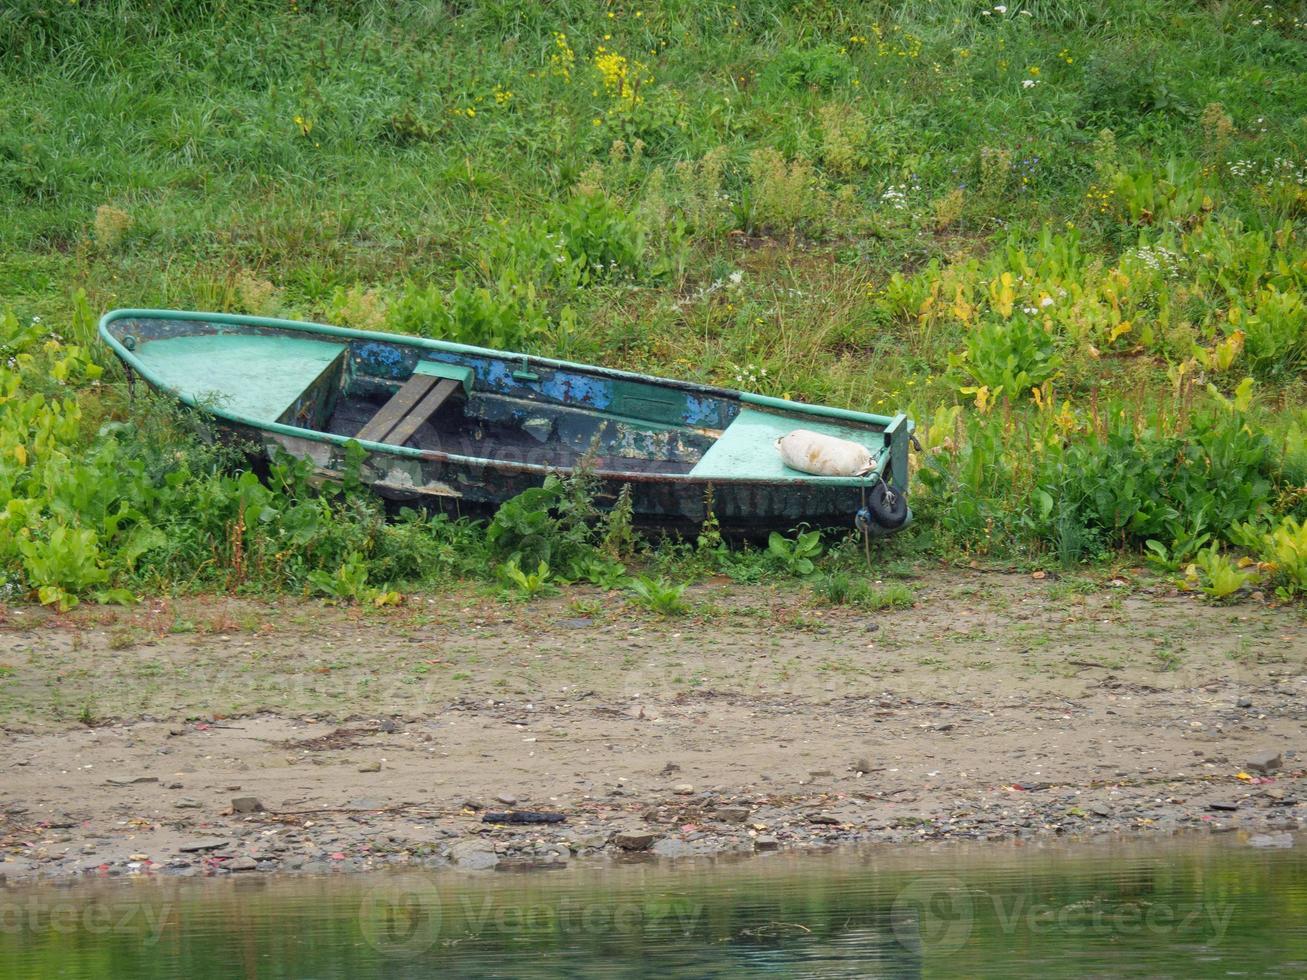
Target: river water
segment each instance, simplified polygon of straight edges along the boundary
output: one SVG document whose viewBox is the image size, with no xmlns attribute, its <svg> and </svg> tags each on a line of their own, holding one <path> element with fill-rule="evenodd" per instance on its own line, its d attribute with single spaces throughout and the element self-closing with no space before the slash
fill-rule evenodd
<svg viewBox="0 0 1307 980">
<path fill-rule="evenodd" d="M 0 977 L 161 978 L 660 977 L 866 977 L 1307 976 L 1307 846 L 1262 848 L 1225 836 L 1200 842 L 870 849 L 669 864 L 640 862 L 527 873 L 432 873 L 284 878 L 239 874 L 219 879 L 134 879 L 0 889 Z"/>
</svg>

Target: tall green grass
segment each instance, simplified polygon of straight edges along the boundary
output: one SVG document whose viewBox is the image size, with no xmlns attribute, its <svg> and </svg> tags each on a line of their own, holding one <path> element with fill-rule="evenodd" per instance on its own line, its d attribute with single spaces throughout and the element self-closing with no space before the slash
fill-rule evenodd
<svg viewBox="0 0 1307 980">
<path fill-rule="evenodd" d="M 249 311 L 478 340 L 864 409 L 911 411 L 927 439 L 915 544 L 942 554 L 1012 555 L 1071 563 L 1158 543 L 1174 566 L 1242 520 L 1303 513 L 1307 161 L 1307 47 L 1301 6 L 1248 3 L 969 3 L 481 3 L 84 0 L 76 4 L 12 0 L 0 14 L 0 304 L 86 348 L 109 369 L 96 388 L 78 388 L 86 441 L 104 420 L 127 418 L 116 373 L 90 337 L 91 310 L 126 305 Z M 288 583 L 371 550 L 356 542 L 285 575 Z"/>
</svg>

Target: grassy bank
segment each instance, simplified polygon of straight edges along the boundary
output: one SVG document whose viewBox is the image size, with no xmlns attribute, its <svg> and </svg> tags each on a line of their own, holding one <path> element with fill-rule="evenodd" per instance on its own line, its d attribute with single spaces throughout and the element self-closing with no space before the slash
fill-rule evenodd
<svg viewBox="0 0 1307 980">
<path fill-rule="evenodd" d="M 0 563 L 9 593 L 55 602 L 187 589 L 281 589 L 386 601 L 394 589 L 490 574 L 516 595 L 547 591 L 560 577 L 616 584 L 641 567 L 643 602 L 675 610 L 679 582 L 702 574 L 806 574 L 815 556 L 833 601 L 847 601 L 857 550 L 828 537 L 820 554 L 794 536 L 767 554 L 729 549 L 708 528 L 697 542 L 644 546 L 618 516 L 594 526 L 580 485 L 521 502 L 487 528 L 414 515 L 390 523 L 365 496 L 314 494 L 303 471 L 286 462 L 261 483 L 193 433 L 193 422 L 125 395 L 119 371 L 92 338 L 96 312 L 119 305 L 270 313 L 522 349 L 868 410 L 911 412 L 925 437 L 913 488 L 918 521 L 891 553 L 1072 566 L 1143 555 L 1218 599 L 1258 588 L 1287 597 L 1307 586 L 1307 248 L 1302 239 L 1307 207 L 1307 17 L 1299 5 L 1151 3 L 657 4 L 170 3 L 18 1 L 0 15 L 0 301 L 8 310 L 0 431 Z"/>
</svg>

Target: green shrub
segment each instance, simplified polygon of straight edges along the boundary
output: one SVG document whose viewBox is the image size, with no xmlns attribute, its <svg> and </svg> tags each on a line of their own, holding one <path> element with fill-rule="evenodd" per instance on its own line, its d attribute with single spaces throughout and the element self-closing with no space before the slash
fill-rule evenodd
<svg viewBox="0 0 1307 980">
<path fill-rule="evenodd" d="M 388 326 L 396 331 L 478 346 L 512 350 L 530 350 L 549 334 L 553 327 L 543 302 L 538 298 L 533 285 L 520 283 L 509 275 L 502 276 L 493 287 L 469 285 L 459 273 L 453 289 L 446 291 L 433 287 L 410 286 L 389 311 Z"/>
<path fill-rule="evenodd" d="M 683 596 L 686 586 L 682 584 L 672 584 L 663 579 L 646 576 L 641 576 L 633 580 L 630 586 L 633 602 L 660 615 L 673 616 L 684 614 L 688 608 Z"/>
<path fill-rule="evenodd" d="M 591 478 L 583 470 L 564 480 L 549 475 L 542 486 L 529 489 L 502 503 L 487 527 L 485 537 L 493 555 L 521 567 L 546 563 L 568 580 L 585 578 L 611 586 L 622 579 L 624 568 L 600 552 L 603 532 L 591 496 Z"/>
<path fill-rule="evenodd" d="M 963 390 L 973 393 L 979 388 L 988 388 L 987 397 L 996 399 L 1002 395 L 1015 401 L 1029 397 L 1033 388 L 1037 388 L 1056 375 L 1061 366 L 1062 360 L 1056 349 L 1054 336 L 1032 315 L 1016 312 L 1007 320 L 990 318 L 968 333 L 965 351 L 951 359 L 955 376 L 970 384 Z"/>
<path fill-rule="evenodd" d="M 605 194 L 578 194 L 556 210 L 550 227 L 559 237 L 562 248 L 575 264 L 582 284 L 640 276 L 645 255 L 645 234 L 638 221 Z"/>
<path fill-rule="evenodd" d="M 812 574 L 815 569 L 814 560 L 822 554 L 823 548 L 820 532 L 816 530 L 798 532 L 792 540 L 777 532 L 771 532 L 768 541 L 768 552 L 775 564 L 789 574 L 802 577 Z"/>
<path fill-rule="evenodd" d="M 1041 515 L 1064 514 L 1078 526 L 1099 533 L 1115 544 L 1138 548 L 1151 540 L 1165 545 L 1170 562 L 1185 562 L 1209 541 L 1228 540 L 1233 527 L 1258 515 L 1272 501 L 1277 468 L 1274 451 L 1266 436 L 1249 432 L 1240 415 L 1221 411 L 1196 416 L 1190 429 L 1182 435 L 1164 435 L 1117 416 L 1103 438 L 1085 438 L 1048 457 L 1032 496 Z M 1050 524 L 1042 522 L 1042 536 L 1050 539 Z"/>
<path fill-rule="evenodd" d="M 586 257 L 574 255 L 568 248 L 562 232 L 551 230 L 541 222 L 508 223 L 497 224 L 485 245 L 480 267 L 486 275 L 507 276 L 518 282 L 534 284 L 539 289 L 556 289 L 564 293 L 572 291 L 586 280 Z"/>
<path fill-rule="evenodd" d="M 1279 583 L 1277 590 L 1286 600 L 1307 591 L 1307 523 L 1286 515 L 1270 528 L 1250 522 L 1238 527 L 1234 536 L 1237 542 L 1255 553 L 1261 561 L 1272 582 Z"/>
<path fill-rule="evenodd" d="M 500 567 L 501 576 L 508 586 L 511 597 L 529 600 L 539 597 L 557 594 L 559 590 L 553 582 L 550 567 L 546 561 L 539 561 L 534 572 L 525 572 L 520 568 L 517 559 L 511 559 Z"/>
<path fill-rule="evenodd" d="M 847 84 L 854 76 L 853 66 L 844 52 L 835 44 L 823 44 L 808 48 L 788 47 L 771 59 L 763 73 L 764 84 L 771 88 L 783 90 L 799 90 L 808 88 L 825 93 L 838 86 Z"/>
<path fill-rule="evenodd" d="M 918 473 L 926 494 L 918 498 L 921 524 L 932 523 L 944 539 L 970 551 L 1001 552 L 1033 544 L 1053 549 L 1066 565 L 1097 557 L 1105 548 L 1146 549 L 1170 568 L 1180 568 L 1211 543 L 1233 541 L 1234 527 L 1257 518 L 1273 506 L 1283 477 L 1279 457 L 1269 437 L 1250 427 L 1243 413 L 1219 406 L 1196 411 L 1185 432 L 1166 432 L 1138 417 L 1135 410 L 1116 402 L 1104 408 L 1104 428 L 1083 427 L 1037 440 L 995 423 L 995 416 L 969 415 L 954 436 L 959 443 L 930 453 Z"/>
<path fill-rule="evenodd" d="M 1087 115 L 1098 125 L 1118 126 L 1131 124 L 1150 113 L 1181 108 L 1169 81 L 1158 72 L 1156 54 L 1132 45 L 1120 46 L 1112 45 L 1097 54 L 1086 64 L 1082 93 Z"/>
<path fill-rule="evenodd" d="M 1260 378 L 1286 380 L 1296 378 L 1307 365 L 1307 307 L 1300 292 L 1292 289 L 1281 291 L 1272 285 L 1257 292 L 1254 312 L 1240 316 L 1238 309 L 1231 312 L 1236 327 L 1244 332 L 1244 361 L 1250 371 Z"/>
<path fill-rule="evenodd" d="M 1257 572 L 1245 570 L 1233 559 L 1221 554 L 1220 545 L 1212 545 L 1198 551 L 1193 561 L 1187 566 L 1183 584 L 1188 588 L 1199 588 L 1209 599 L 1219 602 L 1234 596 L 1250 582 L 1257 578 Z"/>
<path fill-rule="evenodd" d="M 74 529 L 61 524 L 42 537 L 20 536 L 17 544 L 29 582 L 37 588 L 40 601 L 45 604 L 57 604 L 61 611 L 77 604 L 77 595 L 90 587 L 105 583 L 109 577 L 94 531 L 86 528 Z"/>
</svg>

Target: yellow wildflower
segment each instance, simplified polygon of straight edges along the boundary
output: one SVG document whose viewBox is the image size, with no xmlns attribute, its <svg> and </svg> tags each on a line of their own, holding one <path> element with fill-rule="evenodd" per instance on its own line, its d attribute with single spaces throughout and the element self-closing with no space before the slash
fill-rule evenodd
<svg viewBox="0 0 1307 980">
<path fill-rule="evenodd" d="M 569 43 L 566 34 L 559 32 L 555 32 L 554 37 L 555 50 L 550 57 L 551 73 L 570 81 L 571 73 L 575 60 L 575 54 Z"/>
</svg>

